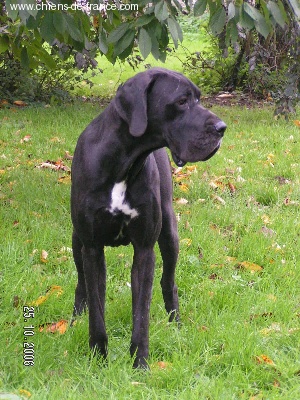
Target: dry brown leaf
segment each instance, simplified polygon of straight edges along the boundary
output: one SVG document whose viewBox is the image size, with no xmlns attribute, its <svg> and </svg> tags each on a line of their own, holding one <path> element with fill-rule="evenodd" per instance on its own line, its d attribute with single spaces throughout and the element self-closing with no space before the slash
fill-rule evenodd
<svg viewBox="0 0 300 400">
<path fill-rule="evenodd" d="M 39 326 L 39 332 L 53 333 L 57 332 L 61 334 L 63 334 L 66 332 L 68 325 L 68 320 L 63 319 L 55 323 L 50 323 L 44 324 Z"/>
<path fill-rule="evenodd" d="M 172 368 L 172 364 L 168 362 L 160 361 L 157 362 L 151 365 L 151 368 L 154 369 L 159 369 L 163 370 L 170 369 Z"/>
<path fill-rule="evenodd" d="M 15 105 L 21 107 L 23 107 L 27 105 L 24 101 L 20 100 L 17 100 L 12 103 Z"/>
<path fill-rule="evenodd" d="M 38 306 L 45 302 L 53 293 L 56 293 L 58 297 L 59 296 L 63 293 L 61 286 L 56 285 L 52 285 L 47 291 L 45 295 L 39 296 L 40 297 L 36 300 L 30 303 L 30 305 L 34 306 Z"/>
<path fill-rule="evenodd" d="M 178 198 L 180 199 L 175 199 L 175 202 L 180 205 L 186 205 L 188 202 L 188 200 L 184 198 Z"/>
<path fill-rule="evenodd" d="M 31 135 L 26 135 L 20 140 L 20 144 L 21 143 L 29 142 L 31 139 Z"/>
<path fill-rule="evenodd" d="M 236 187 L 230 182 L 228 182 L 228 187 L 231 193 L 235 193 L 236 191 Z"/>
<path fill-rule="evenodd" d="M 257 264 L 251 262 L 245 261 L 244 261 L 236 264 L 236 268 L 241 269 L 250 270 L 252 272 L 259 272 L 263 270 L 263 267 L 262 267 Z"/>
<path fill-rule="evenodd" d="M 222 205 L 225 205 L 226 203 L 224 199 L 223 199 L 219 196 L 213 195 L 215 196 L 212 196 L 213 201 L 217 202 Z"/>
<path fill-rule="evenodd" d="M 31 397 L 31 393 L 27 390 L 23 389 L 20 389 L 19 392 L 22 396 L 24 396 L 28 398 Z"/>
<path fill-rule="evenodd" d="M 40 261 L 43 263 L 47 263 L 48 262 L 47 257 L 48 259 L 48 252 L 46 250 L 42 250 L 41 253 L 40 257 Z"/>
<path fill-rule="evenodd" d="M 70 151 L 65 151 L 65 153 L 64 158 L 68 160 L 72 160 L 73 158 L 73 156 L 68 152 Z"/>
<path fill-rule="evenodd" d="M 255 359 L 258 364 L 262 364 L 275 365 L 273 361 L 274 360 L 271 360 L 268 356 L 264 355 L 259 355 L 261 356 L 255 356 Z"/>
<path fill-rule="evenodd" d="M 180 183 L 179 185 L 179 189 L 183 192 L 188 192 L 189 190 L 189 186 L 186 184 Z"/>
<path fill-rule="evenodd" d="M 179 243 L 184 244 L 189 247 L 189 245 L 190 247 L 192 243 L 192 239 L 188 238 L 184 238 L 179 241 L 181 242 Z"/>
<path fill-rule="evenodd" d="M 70 184 L 71 182 L 71 177 L 70 175 L 66 175 L 64 176 L 63 176 L 59 178 L 58 177 L 58 182 L 61 183 L 66 184 Z"/>
</svg>

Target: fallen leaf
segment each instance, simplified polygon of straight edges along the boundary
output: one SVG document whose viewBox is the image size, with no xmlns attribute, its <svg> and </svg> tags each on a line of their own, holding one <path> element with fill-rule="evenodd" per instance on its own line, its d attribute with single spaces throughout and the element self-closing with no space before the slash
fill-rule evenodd
<svg viewBox="0 0 300 400">
<path fill-rule="evenodd" d="M 280 383 L 276 378 L 273 383 L 273 386 L 277 388 L 279 388 L 280 387 Z"/>
<path fill-rule="evenodd" d="M 185 167 L 187 171 L 188 170 L 190 172 L 196 172 L 197 170 L 197 166 L 195 165 L 189 165 Z"/>
<path fill-rule="evenodd" d="M 168 362 L 160 361 L 157 362 L 151 365 L 151 368 L 154 369 L 159 369 L 164 370 L 172 368 L 172 364 Z"/>
<path fill-rule="evenodd" d="M 258 272 L 263 270 L 263 267 L 262 267 L 257 264 L 251 262 L 245 261 L 237 263 L 235 267 L 238 269 L 243 269 L 250 270 L 252 272 Z"/>
<path fill-rule="evenodd" d="M 20 297 L 17 295 L 16 294 L 13 298 L 13 306 L 14 308 L 18 308 L 20 304 Z"/>
<path fill-rule="evenodd" d="M 212 268 L 222 268 L 226 265 L 224 264 L 213 264 L 209 267 Z"/>
<path fill-rule="evenodd" d="M 203 326 L 198 327 L 197 329 L 199 332 L 203 331 L 201 332 L 207 331 L 210 329 L 208 327 L 203 325 Z"/>
<path fill-rule="evenodd" d="M 279 324 L 277 323 L 272 323 L 270 327 L 262 329 L 261 331 L 260 329 L 260 333 L 265 336 L 269 335 L 271 333 L 280 332 L 281 330 L 281 328 Z"/>
<path fill-rule="evenodd" d="M 58 297 L 59 296 L 63 293 L 62 287 L 57 285 L 53 285 L 48 288 L 46 294 L 41 296 L 36 300 L 30 303 L 31 306 L 38 306 L 45 302 L 53 293 L 56 293 Z"/>
<path fill-rule="evenodd" d="M 273 230 L 265 226 L 264 225 L 261 229 L 261 233 L 265 236 L 268 237 L 272 237 L 276 235 L 276 232 Z"/>
<path fill-rule="evenodd" d="M 264 355 L 259 355 L 261 356 L 255 356 L 255 359 L 258 364 L 262 364 L 275 365 L 273 361 L 274 360 L 271 360 L 268 356 Z"/>
<path fill-rule="evenodd" d="M 64 246 L 59 250 L 59 253 L 63 253 L 67 252 L 68 253 L 72 253 L 73 249 L 72 251 L 72 248 Z"/>
<path fill-rule="evenodd" d="M 226 205 L 226 203 L 224 199 L 223 199 L 219 196 L 213 195 L 215 196 L 212 196 L 213 201 L 220 203 L 222 205 Z"/>
<path fill-rule="evenodd" d="M 180 183 L 179 185 L 179 189 L 184 192 L 188 192 L 189 190 L 189 188 L 187 184 L 184 184 Z"/>
<path fill-rule="evenodd" d="M 53 333 L 58 332 L 59 334 L 63 334 L 66 332 L 68 325 L 68 320 L 63 319 L 55 323 L 50 323 L 44 324 L 39 326 L 39 332 Z"/>
<path fill-rule="evenodd" d="M 224 93 L 222 94 L 221 94 L 217 96 L 216 95 L 216 99 L 229 99 L 234 97 L 234 95 L 230 93 Z"/>
<path fill-rule="evenodd" d="M 265 214 L 261 216 L 261 219 L 264 223 L 265 224 L 267 225 L 271 223 L 270 217 Z"/>
<path fill-rule="evenodd" d="M 55 170 L 57 171 L 60 170 L 68 172 L 70 172 L 70 167 L 66 166 L 60 158 L 59 160 L 55 161 L 48 160 L 37 165 L 36 168 L 42 169 L 45 168 Z"/>
<path fill-rule="evenodd" d="M 58 182 L 61 183 L 66 184 L 70 184 L 71 182 L 71 177 L 70 175 L 66 175 L 64 176 L 63 176 L 59 178 L 58 177 Z"/>
<path fill-rule="evenodd" d="M 296 126 L 300 128 L 300 120 L 295 120 L 293 121 Z"/>
<path fill-rule="evenodd" d="M 180 242 L 182 244 L 184 244 L 189 247 L 192 243 L 192 239 L 188 238 L 183 238 L 185 239 L 181 239 Z"/>
<path fill-rule="evenodd" d="M 275 176 L 274 179 L 277 180 L 280 185 L 291 184 L 291 180 L 288 179 L 282 176 Z"/>
<path fill-rule="evenodd" d="M 134 381 L 130 383 L 134 386 L 145 385 L 145 383 L 141 382 Z"/>
<path fill-rule="evenodd" d="M 287 206 L 298 206 L 300 204 L 299 201 L 294 201 L 289 198 L 285 198 L 284 200 L 284 204 Z"/>
<path fill-rule="evenodd" d="M 27 105 L 24 101 L 20 100 L 17 100 L 12 103 L 15 105 L 21 107 L 23 107 Z"/>
<path fill-rule="evenodd" d="M 72 160 L 73 158 L 73 156 L 68 152 L 70 151 L 65 151 L 65 153 L 64 158 L 68 160 Z"/>
<path fill-rule="evenodd" d="M 42 250 L 40 258 L 40 260 L 42 263 L 46 263 L 48 262 L 47 257 L 48 259 L 48 252 L 44 250 Z"/>
<path fill-rule="evenodd" d="M 188 200 L 184 198 L 178 198 L 180 199 L 175 199 L 175 202 L 180 205 L 186 205 L 188 202 Z"/>
<path fill-rule="evenodd" d="M 261 314 L 254 314 L 250 315 L 250 321 L 251 321 L 258 318 L 264 318 L 266 320 L 270 318 L 274 318 L 274 314 L 271 312 L 265 312 Z"/>
<path fill-rule="evenodd" d="M 229 183 L 227 184 L 231 193 L 235 193 L 236 192 L 236 188 L 231 182 L 227 182 Z"/>
<path fill-rule="evenodd" d="M 31 135 L 26 135 L 20 140 L 20 144 L 21 143 L 29 142 L 31 139 Z"/>
<path fill-rule="evenodd" d="M 19 392 L 22 396 L 24 396 L 28 398 L 31 397 L 31 393 L 27 390 L 23 389 L 20 389 Z"/>
</svg>

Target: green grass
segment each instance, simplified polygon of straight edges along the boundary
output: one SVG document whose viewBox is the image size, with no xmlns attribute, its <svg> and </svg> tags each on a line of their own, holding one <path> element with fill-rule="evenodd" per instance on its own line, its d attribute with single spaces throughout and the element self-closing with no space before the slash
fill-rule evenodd
<svg viewBox="0 0 300 400">
<path fill-rule="evenodd" d="M 0 111 L 0 219 L 1 223 L 0 276 L 1 284 L 0 393 L 12 393 L 27 398 L 25 390 L 31 392 L 31 399 L 176 399 L 297 399 L 300 391 L 300 318 L 299 234 L 300 230 L 300 165 L 299 152 L 300 130 L 293 122 L 273 121 L 271 108 L 249 110 L 237 107 L 213 109 L 229 124 L 222 148 L 209 162 L 197 164 L 197 170 L 184 180 L 180 174 L 175 184 L 174 207 L 178 215 L 181 246 L 177 272 L 180 300 L 182 326 L 180 330 L 173 324 L 168 324 L 160 291 L 161 261 L 158 253 L 151 311 L 150 358 L 151 372 L 133 371 L 129 351 L 131 320 L 130 268 L 132 253 L 131 247 L 106 250 L 108 271 L 107 308 L 107 326 L 109 337 L 109 358 L 107 368 L 102 368 L 89 356 L 87 315 L 80 317 L 77 325 L 63 334 L 39 332 L 39 327 L 45 324 L 71 318 L 76 275 L 71 255 L 67 248 L 71 246 L 71 228 L 69 206 L 70 183 L 66 172 L 35 168 L 43 161 L 62 159 L 66 151 L 73 153 L 78 135 L 100 110 L 91 104 L 77 104 L 65 107 L 10 109 Z M 35 366 L 23 367 L 23 329 L 27 324 L 34 325 L 35 335 L 28 339 L 35 344 Z M 62 293 L 54 293 L 35 309 L 35 317 L 25 324 L 22 307 L 42 297 L 51 285 L 61 286 Z M 255 272 L 237 266 L 246 261 L 264 268 Z M 41 261 L 42 249 L 48 252 L 47 264 Z M 257 361 L 262 355 L 267 356 L 274 364 Z M 177 203 L 177 198 L 185 198 L 189 203 L 182 205 Z M 158 361 L 167 363 L 167 369 L 159 369 Z M 27 135 L 31 135 L 29 141 L 20 141 Z"/>
</svg>

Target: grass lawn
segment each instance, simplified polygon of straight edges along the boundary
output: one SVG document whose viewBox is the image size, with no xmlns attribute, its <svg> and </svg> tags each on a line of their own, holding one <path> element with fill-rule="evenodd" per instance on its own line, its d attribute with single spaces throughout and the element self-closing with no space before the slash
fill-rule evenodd
<svg viewBox="0 0 300 400">
<path fill-rule="evenodd" d="M 129 352 L 131 317 L 130 267 L 132 258 L 132 248 L 106 249 L 108 272 L 107 305 L 107 326 L 109 337 L 109 359 L 107 368 L 101 368 L 89 357 L 87 315 L 81 316 L 74 328 L 68 328 L 65 322 L 71 319 L 76 275 L 71 252 L 71 228 L 69 204 L 70 178 L 66 168 L 72 161 L 64 159 L 65 152 L 73 153 L 78 135 L 99 111 L 96 105 L 77 104 L 64 107 L 10 109 L 0 110 L 0 198 L 1 244 L 0 255 L 1 273 L 0 399 L 25 399 L 31 394 L 31 400 L 58 399 L 211 399 L 298 399 L 300 391 L 300 249 L 299 244 L 300 222 L 300 129 L 291 121 L 274 121 L 271 108 L 251 109 L 232 107 L 213 109 L 227 122 L 228 127 L 221 150 L 209 162 L 196 164 L 195 170 L 189 165 L 174 175 L 174 207 L 179 220 L 180 256 L 177 270 L 182 324 L 180 331 L 174 324 L 169 324 L 164 309 L 159 283 L 162 265 L 158 254 L 151 312 L 150 343 L 150 372 L 133 371 Z M 32 361 L 32 349 L 26 343 L 34 343 L 34 366 L 23 366 L 23 360 Z M 24 317 L 23 306 L 34 307 L 34 319 L 31 313 Z M 43 162 L 64 160 L 55 165 L 48 162 L 44 168 L 38 168 Z"/>
</svg>

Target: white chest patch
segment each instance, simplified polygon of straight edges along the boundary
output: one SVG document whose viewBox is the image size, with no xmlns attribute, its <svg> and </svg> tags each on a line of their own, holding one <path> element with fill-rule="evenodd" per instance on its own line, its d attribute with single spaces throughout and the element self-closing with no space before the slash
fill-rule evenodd
<svg viewBox="0 0 300 400">
<path fill-rule="evenodd" d="M 133 218 L 137 217 L 139 215 L 137 210 L 133 208 L 131 208 L 129 204 L 125 201 L 126 188 L 127 188 L 125 181 L 121 181 L 123 182 L 116 183 L 113 188 L 111 194 L 111 205 L 110 203 L 109 211 L 113 214 L 117 213 L 115 212 L 120 212 Z"/>
</svg>

